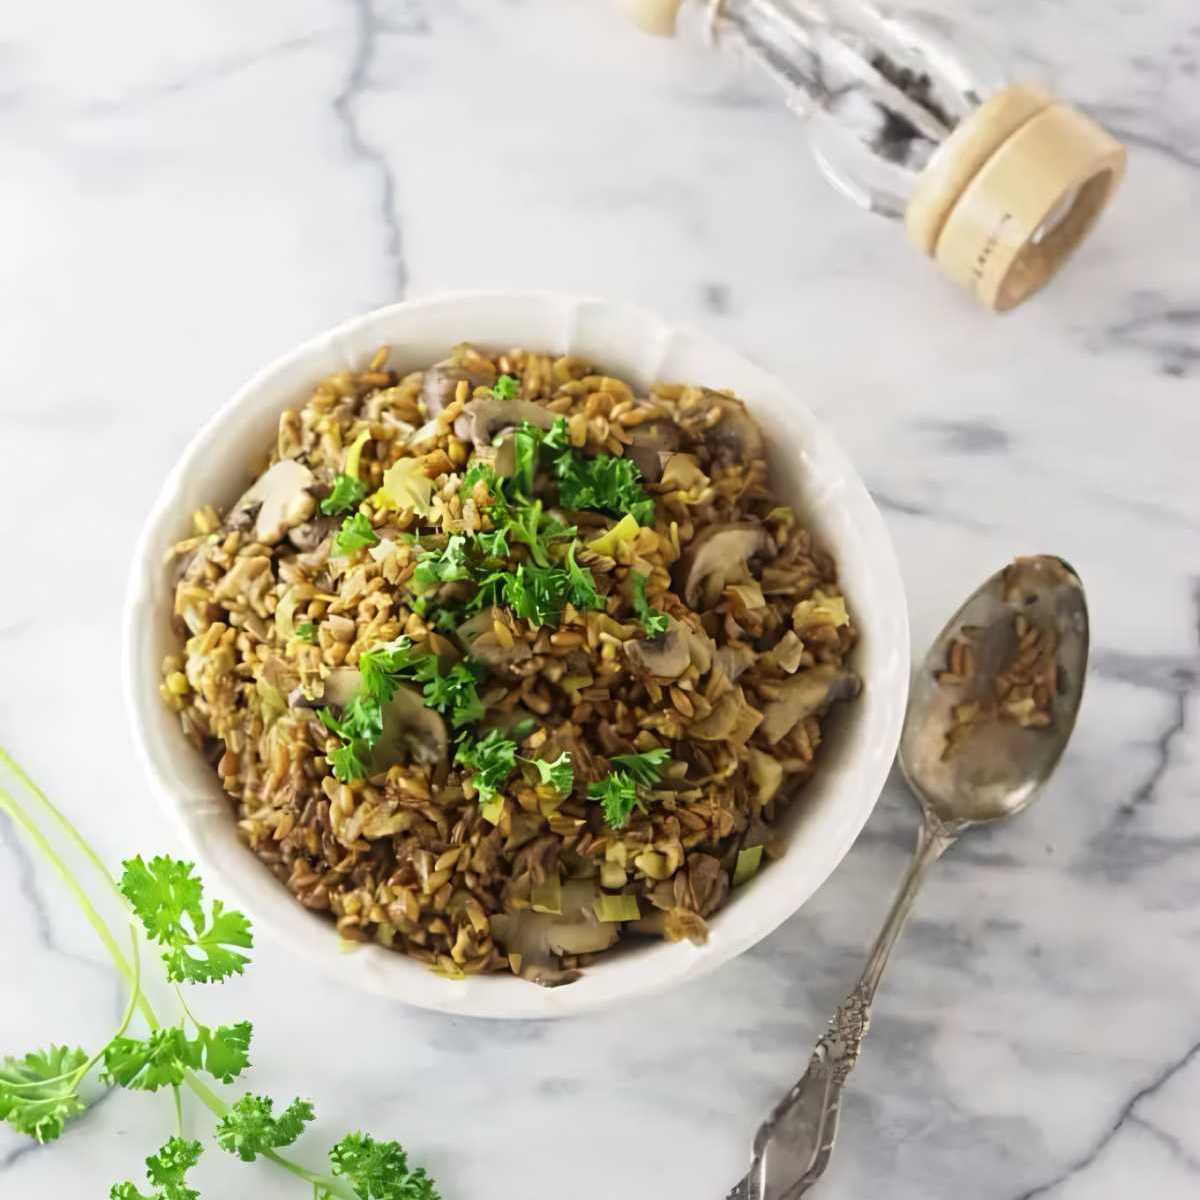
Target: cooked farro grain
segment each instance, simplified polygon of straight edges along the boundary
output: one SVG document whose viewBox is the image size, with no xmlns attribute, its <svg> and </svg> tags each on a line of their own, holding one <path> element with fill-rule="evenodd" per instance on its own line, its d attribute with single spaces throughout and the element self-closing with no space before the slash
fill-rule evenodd
<svg viewBox="0 0 1200 1200">
<path fill-rule="evenodd" d="M 449 976 L 509 970 L 545 985 L 569 982 L 590 959 L 628 934 L 702 940 L 733 884 L 782 851 L 776 822 L 817 766 L 822 717 L 832 702 L 856 695 L 860 682 L 845 664 L 856 634 L 830 558 L 769 491 L 762 434 L 738 398 L 697 386 L 657 385 L 646 395 L 578 358 L 463 348 L 429 370 L 398 377 L 382 348 L 360 373 L 342 372 L 318 383 L 306 403 L 281 415 L 277 440 L 256 481 L 222 518 L 211 505 L 193 514 L 194 535 L 178 545 L 175 614 L 184 649 L 163 662 L 161 695 L 220 776 L 246 843 L 307 908 L 329 912 L 341 936 L 405 952 Z M 1011 698 L 1038 697 L 1038 647 L 1023 645 Z M 967 671 L 971 650 L 964 645 L 948 668 Z"/>
</svg>

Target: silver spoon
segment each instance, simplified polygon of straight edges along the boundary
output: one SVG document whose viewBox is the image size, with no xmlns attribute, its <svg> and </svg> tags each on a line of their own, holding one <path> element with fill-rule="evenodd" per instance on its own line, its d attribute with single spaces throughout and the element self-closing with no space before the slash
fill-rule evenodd
<svg viewBox="0 0 1200 1200">
<path fill-rule="evenodd" d="M 751 1168 L 731 1191 L 726 1200 L 794 1200 L 806 1193 L 827 1168 L 836 1135 L 842 1090 L 868 1028 L 871 1004 L 888 958 L 930 867 L 971 827 L 1008 818 L 1025 809 L 1056 767 L 1073 729 L 1082 694 L 1090 637 L 1083 585 L 1068 564 L 1052 555 L 1020 559 L 990 578 L 966 602 L 937 637 L 913 682 L 898 756 L 903 773 L 921 805 L 923 820 L 914 857 L 861 975 L 816 1045 L 805 1073 L 756 1132 Z"/>
</svg>

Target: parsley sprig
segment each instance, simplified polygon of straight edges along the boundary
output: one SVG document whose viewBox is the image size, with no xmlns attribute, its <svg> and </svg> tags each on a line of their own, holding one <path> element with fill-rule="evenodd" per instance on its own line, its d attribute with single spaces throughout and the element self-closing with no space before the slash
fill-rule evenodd
<svg viewBox="0 0 1200 1200">
<path fill-rule="evenodd" d="M 615 768 L 607 778 L 588 787 L 588 797 L 602 805 L 606 822 L 613 830 L 619 831 L 627 826 L 635 807 L 645 811 L 645 791 L 661 781 L 664 766 L 670 761 L 670 751 L 663 747 L 636 754 L 614 756 L 611 761 Z"/>
<path fill-rule="evenodd" d="M 335 479 L 331 494 L 321 501 L 320 510 L 324 515 L 338 515 L 356 510 L 367 495 L 366 485 L 356 476 L 345 474 L 338 474 Z"/>
<path fill-rule="evenodd" d="M 665 633 L 669 626 L 669 619 L 667 615 L 655 609 L 648 603 L 646 595 L 648 576 L 633 571 L 631 575 L 632 583 L 634 609 L 647 636 L 652 638 Z"/>
<path fill-rule="evenodd" d="M 245 916 L 215 900 L 208 905 L 192 864 L 163 857 L 128 859 L 119 880 L 112 877 L 76 828 L 2 749 L 0 759 L 27 790 L 31 801 L 21 802 L 0 785 L 0 811 L 10 817 L 54 867 L 96 931 L 131 990 L 121 1027 L 101 1050 L 91 1055 L 81 1048 L 58 1046 L 0 1060 L 0 1117 L 20 1133 L 43 1143 L 56 1139 L 90 1106 L 81 1086 L 100 1063 L 107 1083 L 140 1093 L 172 1088 L 179 1132 L 145 1160 L 149 1192 L 128 1181 L 113 1185 L 109 1200 L 201 1200 L 187 1177 L 203 1155 L 203 1142 L 183 1138 L 181 1087 L 185 1083 L 218 1119 L 214 1140 L 220 1148 L 246 1162 L 264 1156 L 306 1182 L 315 1200 L 441 1200 L 433 1182 L 421 1168 L 412 1168 L 400 1144 L 350 1132 L 329 1150 L 329 1173 L 319 1173 L 282 1156 L 279 1151 L 297 1141 L 315 1116 L 311 1103 L 296 1099 L 277 1113 L 271 1098 L 247 1093 L 231 1105 L 197 1077 L 205 1075 L 226 1084 L 248 1068 L 253 1025 L 247 1020 L 219 1026 L 201 1024 L 184 1001 L 180 986 L 200 986 L 242 974 L 253 939 Z M 131 955 L 122 951 L 115 935 L 45 829 L 57 825 L 88 860 L 146 940 L 160 947 L 165 977 L 178 985 L 181 1015 L 175 1024 L 164 1023 L 143 990 L 140 939 L 134 935 Z M 138 1011 L 147 1026 L 142 1037 L 128 1032 Z"/>
<path fill-rule="evenodd" d="M 406 635 L 361 654 L 358 664 L 363 685 L 353 699 L 337 715 L 328 707 L 319 708 L 318 716 L 324 725 L 341 739 L 341 744 L 328 755 L 336 777 L 343 782 L 371 775 L 373 750 L 382 735 L 384 707 L 389 704 L 402 684 L 409 682 L 421 684 L 425 704 L 448 717 L 457 728 L 480 720 L 485 710 L 477 688 L 485 675 L 482 666 L 463 660 L 445 668 L 436 654 L 417 650 Z"/>
</svg>

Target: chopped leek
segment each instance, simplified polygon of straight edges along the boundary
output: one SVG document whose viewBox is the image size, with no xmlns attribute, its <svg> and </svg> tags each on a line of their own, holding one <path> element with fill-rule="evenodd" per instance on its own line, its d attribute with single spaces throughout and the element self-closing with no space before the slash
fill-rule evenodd
<svg viewBox="0 0 1200 1200">
<path fill-rule="evenodd" d="M 425 474 L 421 460 L 414 458 L 401 458 L 384 473 L 381 487 L 372 498 L 372 503 L 379 509 L 393 508 L 405 511 L 413 511 L 423 516 L 430 516 L 432 512 L 433 483 Z"/>
<path fill-rule="evenodd" d="M 363 448 L 367 442 L 371 440 L 371 435 L 369 429 L 364 429 L 359 434 L 347 451 L 344 469 L 345 474 L 352 477 L 359 477 L 361 456 Z"/>
<path fill-rule="evenodd" d="M 762 844 L 740 850 L 739 851 L 732 880 L 733 887 L 737 887 L 743 884 L 753 877 L 760 868 L 763 850 Z"/>
<path fill-rule="evenodd" d="M 604 894 L 597 898 L 593 906 L 597 919 L 602 922 L 608 923 L 639 920 L 641 915 L 636 896 L 623 894 L 618 895 Z"/>
<path fill-rule="evenodd" d="M 588 544 L 588 548 L 594 552 L 615 558 L 620 546 L 628 544 L 636 538 L 641 528 L 634 517 L 627 514 L 614 526 Z"/>
</svg>

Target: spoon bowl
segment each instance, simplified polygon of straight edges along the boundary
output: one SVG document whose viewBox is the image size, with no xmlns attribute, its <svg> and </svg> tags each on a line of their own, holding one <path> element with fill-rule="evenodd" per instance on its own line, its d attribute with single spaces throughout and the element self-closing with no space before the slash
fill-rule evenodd
<svg viewBox="0 0 1200 1200">
<path fill-rule="evenodd" d="M 914 678 L 899 751 L 901 769 L 923 808 L 951 832 L 1011 816 L 1027 807 L 1056 766 L 1071 735 L 1081 701 L 1089 642 L 1089 622 L 1085 594 L 1076 572 L 1059 557 L 1037 556 L 1019 559 L 988 579 L 964 604 L 936 638 Z"/>
</svg>

